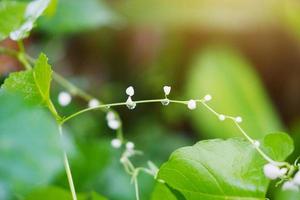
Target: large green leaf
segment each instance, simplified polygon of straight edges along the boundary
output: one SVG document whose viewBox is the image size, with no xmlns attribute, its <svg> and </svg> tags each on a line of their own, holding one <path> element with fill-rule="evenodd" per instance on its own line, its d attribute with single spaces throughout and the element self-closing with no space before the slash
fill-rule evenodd
<svg viewBox="0 0 300 200">
<path fill-rule="evenodd" d="M 39 24 L 41 29 L 54 34 L 72 33 L 77 32 L 84 31 L 95 28 L 112 24 L 115 25 L 119 20 L 116 14 L 106 4 L 103 0 L 87 0 L 83 1 L 65 0 L 60 0 L 57 5 L 57 9 L 55 15 L 51 17 L 47 16 L 41 19 Z"/>
<path fill-rule="evenodd" d="M 164 184 L 160 183 L 156 183 L 158 184 L 156 185 L 152 195 L 151 200 L 177 200 L 176 196 L 170 191 L 168 187 L 167 188 Z"/>
<path fill-rule="evenodd" d="M 218 199 L 235 200 L 239 199 L 250 200 L 259 199 L 264 200 L 268 184 L 268 181 L 263 174 L 263 166 L 266 162 L 257 152 L 250 143 L 242 139 L 237 138 L 233 139 L 223 140 L 219 139 L 202 141 L 190 147 L 181 148 L 174 152 L 168 161 L 159 170 L 158 178 L 163 180 L 174 189 L 182 193 L 187 200 L 214 200 Z M 268 135 L 261 143 L 267 151 L 269 153 L 280 160 L 284 160 L 293 149 L 293 142 L 288 136 L 282 133 Z M 265 142 L 265 141 L 278 140 L 281 139 L 281 144 Z"/>
<path fill-rule="evenodd" d="M 275 192 L 274 200 L 299 200 L 300 198 L 300 192 L 298 191 L 282 191 L 281 189 L 277 189 L 276 194 Z"/>
<path fill-rule="evenodd" d="M 24 98 L 27 101 L 34 104 L 41 104 L 48 105 L 50 100 L 49 95 L 52 71 L 50 66 L 47 62 L 47 57 L 42 53 L 37 60 L 34 68 L 31 70 L 24 71 L 12 73 L 10 75 L 5 81 L 2 87 L 4 90 L 21 94 Z"/>
<path fill-rule="evenodd" d="M 55 187 L 46 187 L 48 188 L 39 189 L 33 192 L 27 196 L 26 200 L 42 200 L 40 199 L 47 200 L 58 200 L 56 199 L 65 200 L 72 200 L 72 197 L 70 192 L 65 190 L 61 188 Z M 90 192 L 92 193 L 84 194 L 77 194 L 77 196 L 78 200 L 105 200 L 107 199 L 94 192 Z"/>
<path fill-rule="evenodd" d="M 187 96 L 190 98 L 200 98 L 207 94 L 211 94 L 213 98 L 209 104 L 218 112 L 235 116 L 241 116 L 244 121 L 242 125 L 245 129 L 252 137 L 259 138 L 268 133 L 280 130 L 282 126 L 260 81 L 252 66 L 239 54 L 235 51 L 225 47 L 216 46 L 207 48 L 196 56 L 195 62 L 192 64 L 191 69 L 187 76 Z M 210 112 L 206 109 L 200 107 L 191 113 L 193 125 L 202 133 L 207 137 L 212 138 L 216 137 L 225 138 L 241 135 L 232 122 L 228 121 L 222 123 Z"/>
<path fill-rule="evenodd" d="M 10 95 L 1 90 L 0 95 L 0 161 L 0 199 L 9 199 L 9 194 L 11 193 L 17 195 L 26 193 L 36 187 L 42 186 L 50 182 L 63 168 L 62 152 L 58 129 L 56 124 L 52 117 L 41 108 L 39 107 L 33 107 L 24 102 L 22 97 Z"/>
<path fill-rule="evenodd" d="M 0 3 L 0 41 L 4 39 L 9 36 L 10 32 L 11 32 L 20 26 L 23 20 L 23 16 L 25 11 L 26 5 L 27 4 L 13 1 L 3 1 L 1 2 Z"/>
</svg>

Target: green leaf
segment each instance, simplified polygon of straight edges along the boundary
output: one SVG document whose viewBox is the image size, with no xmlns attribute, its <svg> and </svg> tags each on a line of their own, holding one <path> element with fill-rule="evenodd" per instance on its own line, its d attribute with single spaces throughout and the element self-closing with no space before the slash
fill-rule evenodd
<svg viewBox="0 0 300 200">
<path fill-rule="evenodd" d="M 181 148 L 174 152 L 168 161 L 159 170 L 158 178 L 163 180 L 174 189 L 182 193 L 187 200 L 211 200 L 222 199 L 231 200 L 244 199 L 250 200 L 259 199 L 264 200 L 265 195 L 269 181 L 264 177 L 262 167 L 266 163 L 249 142 L 239 138 L 234 139 L 222 140 L 221 139 L 209 140 L 199 142 L 193 146 Z M 285 159 L 292 150 L 292 146 L 289 139 L 281 133 L 268 135 L 266 139 L 260 143 L 267 146 L 263 147 L 268 150 L 267 154 L 271 152 L 280 160 Z M 281 140 L 281 144 L 265 142 L 272 139 L 275 141 Z"/>
<path fill-rule="evenodd" d="M 187 94 L 188 98 L 201 98 L 207 94 L 211 94 L 213 98 L 209 103 L 217 112 L 235 116 L 241 116 L 243 119 L 243 128 L 247 131 L 249 135 L 255 138 L 262 138 L 266 133 L 282 130 L 282 126 L 269 98 L 252 66 L 238 53 L 232 49 L 222 46 L 212 46 L 207 48 L 196 56 L 195 62 L 192 64 L 191 69 L 187 76 Z M 193 126 L 207 137 L 212 138 L 226 138 L 236 136 L 242 136 L 229 119 L 222 123 L 209 111 L 199 105 L 199 108 L 193 111 L 191 115 L 192 117 Z"/>
<path fill-rule="evenodd" d="M 277 189 L 276 194 L 275 192 L 274 200 L 299 200 L 300 198 L 300 192 L 298 191 L 282 191 L 281 189 Z"/>
<path fill-rule="evenodd" d="M 10 32 L 11 32 L 16 29 L 20 26 L 23 20 L 23 16 L 25 11 L 26 5 L 27 4 L 19 2 L 11 1 L 4 1 L 0 2 L 0 41 L 4 39 L 9 36 Z"/>
<path fill-rule="evenodd" d="M 52 77 L 52 72 L 51 67 L 48 63 L 48 59 L 45 54 L 40 54 L 39 58 L 37 60 L 33 71 L 34 75 L 35 82 L 38 89 L 43 100 L 47 102 L 49 100 L 50 96 L 50 88 Z"/>
<path fill-rule="evenodd" d="M 87 0 L 83 1 L 65 0 L 60 0 L 57 4 L 57 9 L 55 15 L 50 17 L 48 16 L 43 17 L 39 22 L 40 28 L 44 31 L 54 34 L 74 33 L 96 28 L 109 25 L 115 25 L 119 23 L 119 18 L 108 6 L 103 0 Z"/>
<path fill-rule="evenodd" d="M 62 152 L 58 129 L 56 124 L 52 117 L 47 114 L 42 108 L 30 106 L 22 100 L 23 98 L 0 91 L 0 156 L 1 160 L 0 165 L 0 199 L 9 199 L 9 195 L 13 194 L 17 195 L 24 194 L 37 187 L 43 186 L 51 181 L 63 168 Z"/>
<path fill-rule="evenodd" d="M 152 194 L 151 200 L 177 200 L 176 196 L 163 184 L 161 183 L 157 183 L 154 190 Z"/>
<path fill-rule="evenodd" d="M 47 7 L 50 1 L 51 0 L 36 0 L 29 2 L 27 5 L 25 13 L 24 12 L 23 22 L 17 29 L 13 30 L 10 34 L 10 38 L 13 40 L 18 41 L 23 39 L 27 37 L 34 26 L 35 22 L 43 13 Z"/>
<path fill-rule="evenodd" d="M 42 53 L 37 60 L 35 66 L 32 70 L 23 71 L 19 72 L 11 73 L 9 77 L 5 81 L 2 87 L 6 91 L 18 93 L 23 96 L 26 101 L 35 104 L 42 104 L 47 105 L 50 101 L 50 97 L 49 92 L 50 88 L 52 71 L 50 66 L 47 62 L 47 57 Z"/>
<path fill-rule="evenodd" d="M 70 191 L 57 187 L 51 186 L 53 187 L 49 187 L 36 190 L 30 194 L 29 194 L 25 200 L 42 200 L 40 199 L 47 200 L 58 200 L 56 199 L 65 200 L 72 200 L 72 197 Z M 92 193 L 82 194 L 77 194 L 77 196 L 78 200 L 105 200 L 107 199 L 94 192 L 90 192 Z"/>
<path fill-rule="evenodd" d="M 288 135 L 284 133 L 279 133 L 272 133 L 265 136 L 262 145 L 262 147 L 264 151 L 269 152 L 269 156 L 276 160 L 283 160 L 286 156 L 291 154 L 294 150 L 294 142 L 292 138 Z M 275 147 L 279 147 L 280 149 L 280 151 L 273 151 L 274 146 Z"/>
</svg>

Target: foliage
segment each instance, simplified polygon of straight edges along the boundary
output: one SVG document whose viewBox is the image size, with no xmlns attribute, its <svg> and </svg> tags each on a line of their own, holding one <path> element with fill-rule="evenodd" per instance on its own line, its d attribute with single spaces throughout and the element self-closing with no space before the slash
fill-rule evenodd
<svg viewBox="0 0 300 200">
<path fill-rule="evenodd" d="M 23 42 L 30 34 L 35 25 L 39 24 L 38 31 L 58 36 L 90 30 L 105 26 L 121 26 L 124 19 L 105 0 L 90 0 L 84 1 L 58 0 L 11 1 L 5 0 L 0 2 L 0 41 L 9 38 L 17 43 L 18 49 L 1 47 L 0 52 L 17 59 L 26 70 L 11 73 L 2 84 L 0 92 L 0 138 L 0 199 L 10 199 L 21 198 L 26 200 L 45 199 L 71 199 L 86 200 L 125 199 L 142 198 L 178 200 L 249 199 L 266 199 L 269 182 L 264 168 L 266 163 L 284 174 L 275 177 L 281 180 L 276 184 L 288 188 L 283 185 L 291 181 L 298 190 L 299 186 L 295 179 L 300 167 L 296 160 L 293 165 L 284 161 L 294 150 L 293 140 L 285 133 L 268 133 L 282 130 L 283 126 L 256 73 L 248 61 L 233 49 L 225 46 L 209 46 L 197 53 L 188 73 L 186 83 L 182 84 L 185 90 L 184 95 L 194 99 L 182 100 L 172 99 L 171 86 L 163 86 L 163 98 L 140 100 L 136 100 L 135 87 L 129 86 L 124 92 L 128 100 L 122 102 L 105 104 L 56 73 L 48 63 L 48 57 L 41 52 L 36 60 L 26 53 Z M 215 20 L 204 10 L 216 11 L 206 1 L 202 2 L 191 1 L 188 8 L 179 1 L 174 1 L 173 8 L 164 2 L 156 1 L 149 3 L 134 0 L 120 3 L 117 9 L 133 24 L 146 23 L 161 25 L 182 26 L 194 24 L 209 24 L 206 19 Z M 142 110 L 142 117 L 134 121 L 126 119 L 123 121 L 114 107 L 123 106 L 131 110 L 148 103 L 155 103 L 173 108 L 172 112 L 184 117 L 172 104 L 191 110 L 189 125 L 196 129 L 197 135 L 206 138 L 227 138 L 202 140 L 192 146 L 187 146 L 191 139 L 184 136 L 178 136 L 178 131 L 166 130 L 160 123 L 156 124 L 161 118 L 153 116 Z M 277 189 L 275 193 L 276 199 L 297 199 L 300 194 Z M 98 121 L 103 115 L 86 114 L 91 111 L 100 111 L 106 115 L 107 128 Z M 123 128 L 132 132 L 132 142 L 123 134 Z M 113 132 L 113 137 L 98 134 L 99 130 L 103 132 Z M 251 15 L 251 21 L 260 21 L 249 12 L 242 17 Z M 52 78 L 58 85 L 52 93 Z M 51 94 L 58 99 L 54 104 L 51 99 Z M 84 107 L 76 98 L 86 101 Z M 260 15 L 269 17 L 269 12 Z M 292 12 L 289 16 L 293 18 L 296 14 Z M 163 164 L 158 168 L 154 163 Z M 57 90 L 66 90 L 57 94 Z M 68 133 L 77 134 L 71 137 Z M 131 181 L 132 187 L 128 186 Z"/>
<path fill-rule="evenodd" d="M 158 176 L 158 178 L 163 180 L 173 188 L 181 192 L 187 200 L 200 199 L 265 199 L 265 195 L 268 185 L 268 181 L 265 177 L 261 169 L 265 161 L 259 157 L 255 149 L 246 141 L 239 139 L 234 139 L 222 140 L 217 139 L 202 141 L 191 147 L 186 147 L 178 149 L 171 155 L 170 160 L 161 167 Z M 273 156 L 281 160 L 285 159 L 293 151 L 293 144 L 291 138 L 285 134 L 280 133 L 267 135 L 262 142 L 264 145 Z M 267 142 L 271 140 L 280 140 L 281 144 Z"/>
</svg>

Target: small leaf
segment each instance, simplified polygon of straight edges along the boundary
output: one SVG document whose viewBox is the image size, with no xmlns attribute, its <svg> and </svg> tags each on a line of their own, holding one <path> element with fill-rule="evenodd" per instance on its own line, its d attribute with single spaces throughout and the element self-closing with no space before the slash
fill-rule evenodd
<svg viewBox="0 0 300 200">
<path fill-rule="evenodd" d="M 292 138 L 288 135 L 284 133 L 280 132 L 278 133 L 272 133 L 265 136 L 263 142 L 262 147 L 264 150 L 265 151 L 269 152 L 269 156 L 270 156 L 274 159 L 279 161 L 283 161 L 286 156 L 286 155 L 290 155 L 294 150 L 294 143 Z M 280 149 L 280 151 L 275 151 L 271 150 L 275 147 L 281 148 Z"/>
<path fill-rule="evenodd" d="M 52 71 L 50 66 L 47 62 L 47 57 L 42 53 L 37 60 L 35 66 L 32 70 L 23 71 L 19 72 L 11 73 L 9 77 L 5 81 L 2 87 L 6 91 L 18 93 L 23 96 L 26 101 L 33 104 L 42 104 L 47 105 L 50 100 L 49 93 L 51 81 L 51 77 Z"/>
<path fill-rule="evenodd" d="M 26 4 L 24 3 L 12 1 L 4 1 L 0 2 L 0 41 L 4 39 L 9 36 L 10 32 L 11 32 L 20 26 L 23 20 L 23 17 L 25 12 Z"/>
<path fill-rule="evenodd" d="M 34 74 L 35 82 L 43 99 L 46 101 L 48 101 L 50 92 L 50 87 L 52 76 L 52 72 L 51 67 L 48 63 L 48 59 L 45 54 L 40 54 L 40 55 L 36 62 L 34 69 Z"/>
<path fill-rule="evenodd" d="M 218 139 L 202 141 L 190 147 L 181 148 L 174 152 L 168 161 L 159 170 L 158 178 L 164 180 L 169 185 L 183 194 L 187 200 L 195 200 L 232 199 L 253 199 L 251 200 L 259 199 L 264 200 L 265 195 L 269 181 L 264 177 L 262 167 L 266 162 L 257 152 L 250 143 L 242 139 L 237 138 L 235 139 L 222 140 Z M 266 137 L 261 143 L 267 146 L 263 147 L 269 151 L 267 153 L 273 152 L 275 157 L 281 160 L 285 159 L 291 151 L 293 147 L 290 142 L 290 138 L 281 134 L 272 134 Z M 281 139 L 281 144 L 267 142 L 271 140 L 277 141 Z"/>
</svg>

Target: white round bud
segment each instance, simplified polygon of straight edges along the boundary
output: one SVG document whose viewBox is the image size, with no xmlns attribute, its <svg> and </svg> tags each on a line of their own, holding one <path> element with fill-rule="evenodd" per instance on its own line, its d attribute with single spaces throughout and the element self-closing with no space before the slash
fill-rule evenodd
<svg viewBox="0 0 300 200">
<path fill-rule="evenodd" d="M 212 96 L 208 94 L 209 95 L 205 95 L 204 100 L 206 101 L 210 101 L 212 98 Z"/>
<path fill-rule="evenodd" d="M 280 177 L 282 172 L 281 173 L 279 167 L 276 166 L 270 163 L 269 163 L 265 165 L 264 164 L 263 170 L 266 177 L 272 180 L 274 180 Z"/>
<path fill-rule="evenodd" d="M 241 123 L 242 122 L 242 118 L 239 116 L 235 118 L 235 120 L 237 123 Z"/>
<path fill-rule="evenodd" d="M 135 144 L 134 143 L 129 141 L 129 142 L 126 143 L 126 149 L 129 150 L 133 150 L 135 146 Z"/>
<path fill-rule="evenodd" d="M 226 119 L 225 115 L 221 114 L 217 117 L 219 117 L 219 120 L 224 121 Z"/>
<path fill-rule="evenodd" d="M 110 120 L 108 122 L 109 129 L 110 128 L 114 130 L 117 130 L 120 126 L 120 122 L 118 120 L 114 119 Z"/>
<path fill-rule="evenodd" d="M 253 141 L 253 146 L 256 148 L 260 147 L 260 142 L 256 140 Z"/>
<path fill-rule="evenodd" d="M 292 181 L 286 181 L 282 186 L 282 190 L 287 191 L 298 191 L 299 189 L 297 185 Z"/>
<path fill-rule="evenodd" d="M 298 171 L 295 175 L 293 179 L 293 182 L 299 186 L 300 186 L 300 171 Z"/>
<path fill-rule="evenodd" d="M 192 110 L 196 109 L 197 105 L 195 100 L 189 100 L 187 106 L 190 110 Z"/>
<path fill-rule="evenodd" d="M 126 102 L 126 107 L 127 105 L 128 109 L 132 109 L 131 110 L 135 108 L 136 107 L 136 103 L 132 101 L 131 96 L 129 96 Z"/>
<path fill-rule="evenodd" d="M 134 94 L 134 88 L 131 86 L 129 86 L 126 90 L 126 94 L 129 96 L 133 96 Z"/>
<path fill-rule="evenodd" d="M 89 108 L 94 108 L 98 106 L 99 106 L 100 102 L 96 99 L 91 99 L 88 104 Z"/>
<path fill-rule="evenodd" d="M 122 144 L 121 140 L 116 138 L 112 140 L 111 143 L 112 147 L 118 149 L 116 148 L 120 148 Z"/>
<path fill-rule="evenodd" d="M 106 114 L 106 120 L 108 121 L 116 119 L 115 114 L 114 112 L 110 111 Z"/>
<path fill-rule="evenodd" d="M 63 91 L 64 92 L 60 92 L 58 96 L 58 102 L 61 106 L 65 106 L 69 105 L 72 99 L 71 95 L 70 94 L 70 93 Z"/>
<path fill-rule="evenodd" d="M 163 88 L 165 95 L 169 95 L 171 90 L 171 87 L 169 86 L 164 86 Z"/>
</svg>

